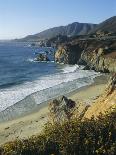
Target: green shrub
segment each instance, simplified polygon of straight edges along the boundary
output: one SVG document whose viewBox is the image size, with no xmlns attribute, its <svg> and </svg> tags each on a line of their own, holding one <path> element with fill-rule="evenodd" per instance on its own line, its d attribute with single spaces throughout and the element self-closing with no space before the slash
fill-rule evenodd
<svg viewBox="0 0 116 155">
<path fill-rule="evenodd" d="M 19 140 L 12 142 L 7 143 L 2 146 L 0 150 L 1 155 L 52 155 L 50 154 L 57 155 L 115 155 L 116 153 L 116 110 L 114 110 L 109 114 L 104 115 L 100 115 L 97 120 L 93 118 L 90 119 L 92 120 L 86 119 L 82 121 L 76 118 L 69 121 L 67 121 L 60 123 L 56 123 L 52 124 L 50 123 L 46 124 L 45 128 L 42 134 L 38 136 L 34 136 L 26 140 Z"/>
</svg>

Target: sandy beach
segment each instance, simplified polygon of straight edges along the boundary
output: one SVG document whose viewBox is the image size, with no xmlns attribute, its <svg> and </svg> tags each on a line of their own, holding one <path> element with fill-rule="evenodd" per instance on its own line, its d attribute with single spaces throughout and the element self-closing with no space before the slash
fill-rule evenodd
<svg viewBox="0 0 116 155">
<path fill-rule="evenodd" d="M 14 140 L 18 138 L 24 139 L 29 137 L 33 135 L 39 134 L 42 130 L 44 126 L 44 125 L 48 120 L 49 117 L 48 116 L 49 112 L 48 107 L 48 102 L 44 103 L 37 107 L 39 108 L 37 109 L 30 114 L 29 115 L 18 118 L 11 121 L 0 123 L 0 145 L 5 143 L 6 142 Z M 108 76 L 104 75 L 101 76 L 94 79 L 94 83 L 88 86 L 85 86 L 81 88 L 66 95 L 69 98 L 73 100 L 78 104 L 79 101 L 83 102 L 86 104 L 91 104 L 104 90 L 106 86 L 108 78 Z"/>
</svg>

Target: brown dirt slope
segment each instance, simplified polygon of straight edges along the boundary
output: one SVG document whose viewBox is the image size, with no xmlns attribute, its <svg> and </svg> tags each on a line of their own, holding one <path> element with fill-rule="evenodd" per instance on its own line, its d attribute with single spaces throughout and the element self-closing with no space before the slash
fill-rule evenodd
<svg viewBox="0 0 116 155">
<path fill-rule="evenodd" d="M 84 117 L 89 118 L 93 117 L 92 116 L 96 117 L 99 116 L 100 113 L 104 114 L 104 113 L 110 109 L 113 109 L 111 108 L 116 107 L 116 73 L 110 80 L 106 89 L 104 93 L 100 96 L 99 96 L 98 100 L 97 98 L 91 107 L 89 107 L 89 108 L 86 112 L 84 116 Z"/>
</svg>

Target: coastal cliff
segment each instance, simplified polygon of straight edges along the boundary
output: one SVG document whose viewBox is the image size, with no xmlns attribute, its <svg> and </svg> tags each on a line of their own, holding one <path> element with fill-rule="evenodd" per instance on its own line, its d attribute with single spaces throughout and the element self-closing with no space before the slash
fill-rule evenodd
<svg viewBox="0 0 116 155">
<path fill-rule="evenodd" d="M 55 54 L 55 61 L 60 63 L 69 64 L 77 64 L 77 62 L 81 56 L 82 47 L 81 49 L 80 46 L 78 44 L 72 45 L 74 44 L 66 44 L 64 45 L 59 47 Z"/>
<path fill-rule="evenodd" d="M 84 68 L 87 69 L 93 69 L 97 71 L 106 72 L 116 72 L 116 28 L 116 16 L 114 16 L 97 25 L 95 29 L 89 34 L 85 36 L 77 36 L 72 38 L 68 41 L 66 42 L 62 42 L 58 48 L 55 55 L 55 61 L 60 63 L 69 64 L 79 64 L 87 66 Z"/>
<path fill-rule="evenodd" d="M 84 61 L 86 63 L 89 69 L 93 69 L 97 71 L 106 72 L 116 72 L 116 46 L 115 41 L 93 41 L 92 44 L 88 45 L 88 46 L 81 54 L 80 62 L 81 60 Z"/>
<path fill-rule="evenodd" d="M 101 40 L 93 39 L 89 39 L 87 40 L 75 40 L 66 44 L 61 44 L 63 45 L 59 46 L 57 51 L 56 52 L 55 57 L 55 61 L 60 63 L 69 64 L 81 64 L 86 66 L 85 70 L 86 69 L 93 69 L 97 71 L 106 72 L 116 72 L 116 40 Z"/>
</svg>

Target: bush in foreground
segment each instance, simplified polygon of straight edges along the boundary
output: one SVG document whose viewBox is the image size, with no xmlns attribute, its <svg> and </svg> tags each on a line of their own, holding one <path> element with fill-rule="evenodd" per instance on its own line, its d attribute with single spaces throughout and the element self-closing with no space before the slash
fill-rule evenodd
<svg viewBox="0 0 116 155">
<path fill-rule="evenodd" d="M 1 147 L 0 152 L 1 155 L 52 155 L 103 155 L 115 155 L 116 153 L 116 110 L 113 110 L 109 115 L 108 113 L 105 115 L 100 115 L 98 119 L 91 118 L 91 120 L 86 119 L 82 121 L 77 119 L 77 118 L 61 123 L 56 123 L 52 124 L 48 123 L 45 127 L 45 128 L 42 134 L 38 136 L 34 136 L 26 140 L 17 140 L 13 142 L 6 143 L 5 145 Z"/>
</svg>

